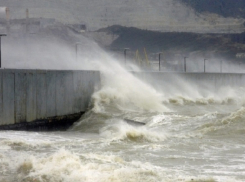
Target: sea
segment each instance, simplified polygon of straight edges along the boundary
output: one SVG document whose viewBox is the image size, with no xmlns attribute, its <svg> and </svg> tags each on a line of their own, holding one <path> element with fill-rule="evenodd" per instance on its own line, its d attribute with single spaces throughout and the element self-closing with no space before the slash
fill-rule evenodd
<svg viewBox="0 0 245 182">
<path fill-rule="evenodd" d="M 245 99 L 243 87 L 236 88 L 226 87 L 215 90 L 200 87 L 197 89 L 193 83 L 184 83 L 178 78 L 167 85 L 155 88 L 153 84 L 147 83 L 136 77 L 126 70 L 120 65 L 109 60 L 107 65 L 104 61 L 101 69 L 101 87 L 92 96 L 89 108 L 83 116 L 66 131 L 44 132 L 10 131 L 0 131 L 0 182 L 245 182 Z M 101 63 L 94 61 L 95 69 Z"/>
</svg>

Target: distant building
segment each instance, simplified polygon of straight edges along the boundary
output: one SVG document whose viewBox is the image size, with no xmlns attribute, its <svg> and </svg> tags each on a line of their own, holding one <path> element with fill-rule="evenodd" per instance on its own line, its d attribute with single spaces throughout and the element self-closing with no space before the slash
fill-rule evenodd
<svg viewBox="0 0 245 182">
<path fill-rule="evenodd" d="M 245 53 L 237 53 L 236 56 L 236 58 L 245 58 Z"/>
<path fill-rule="evenodd" d="M 70 24 L 68 25 L 76 31 L 79 32 L 86 32 L 87 31 L 87 27 L 86 24 Z"/>
</svg>

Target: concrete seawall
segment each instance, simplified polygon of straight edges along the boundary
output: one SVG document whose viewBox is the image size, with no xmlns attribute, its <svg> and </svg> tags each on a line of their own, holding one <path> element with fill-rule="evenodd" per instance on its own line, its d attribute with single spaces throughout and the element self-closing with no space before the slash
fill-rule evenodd
<svg viewBox="0 0 245 182">
<path fill-rule="evenodd" d="M 80 117 L 83 112 L 85 112 L 88 107 L 91 96 L 97 85 L 99 88 L 100 80 L 100 73 L 97 71 L 65 71 L 43 70 L 15 70 L 5 69 L 0 71 L 0 129 L 16 129 L 31 130 L 35 129 L 34 123 L 38 123 L 44 127 L 48 121 L 48 123 L 57 122 L 55 126 L 62 122 L 73 122 Z"/>
<path fill-rule="evenodd" d="M 92 95 L 96 88 L 100 87 L 100 71 L 70 71 L 36 70 L 22 70 L 0 69 L 0 130 L 50 130 L 65 129 L 73 123 L 78 120 L 88 107 Z M 187 84 L 190 84 L 192 89 L 206 89 L 211 91 L 215 91 L 220 88 L 227 86 L 234 87 L 245 87 L 245 74 L 231 73 L 177 73 L 155 72 L 131 72 L 135 76 L 159 89 L 171 86 L 182 91 Z"/>
</svg>

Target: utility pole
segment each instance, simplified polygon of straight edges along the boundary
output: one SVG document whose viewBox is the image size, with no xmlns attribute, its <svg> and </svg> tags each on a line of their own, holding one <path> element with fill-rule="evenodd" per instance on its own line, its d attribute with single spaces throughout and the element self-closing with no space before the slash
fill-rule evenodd
<svg viewBox="0 0 245 182">
<path fill-rule="evenodd" d="M 187 71 L 186 66 L 186 58 L 187 58 L 189 57 L 184 57 L 184 72 L 186 72 Z"/>
<path fill-rule="evenodd" d="M 204 74 L 206 71 L 206 60 L 208 59 L 204 59 Z"/>
<path fill-rule="evenodd" d="M 161 51 L 159 54 L 159 71 L 161 71 L 161 54 L 163 54 Z"/>
<path fill-rule="evenodd" d="M 1 67 L 1 38 L 2 36 L 6 36 L 6 34 L 0 34 L 0 69 Z"/>
<path fill-rule="evenodd" d="M 126 53 L 128 49 L 129 51 L 129 48 L 124 48 L 124 57 L 125 67 L 126 65 L 126 60 L 127 62 L 126 57 Z"/>
<path fill-rule="evenodd" d="M 78 42 L 76 44 L 76 62 L 78 59 L 78 45 L 82 45 L 80 44 L 82 43 Z"/>
<path fill-rule="evenodd" d="M 222 67 L 223 61 L 221 59 L 220 64 L 220 73 L 222 73 Z"/>
</svg>

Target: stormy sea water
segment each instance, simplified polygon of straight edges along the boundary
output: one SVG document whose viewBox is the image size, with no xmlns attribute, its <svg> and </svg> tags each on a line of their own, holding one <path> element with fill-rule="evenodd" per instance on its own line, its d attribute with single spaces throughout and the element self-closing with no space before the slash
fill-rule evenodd
<svg viewBox="0 0 245 182">
<path fill-rule="evenodd" d="M 95 68 L 100 67 L 102 79 L 101 89 L 93 94 L 90 107 L 80 120 L 65 132 L 36 132 L 14 131 L 0 131 L 0 182 L 138 182 L 142 181 L 147 182 L 238 182 L 245 181 L 245 142 L 244 138 L 245 130 L 245 105 L 244 88 L 232 88 L 228 87 L 217 90 L 212 90 L 200 88 L 196 89 L 194 85 L 187 83 L 182 83 L 179 77 L 169 85 L 163 85 L 157 88 L 138 79 L 115 63 L 111 62 L 100 66 L 98 62 L 94 62 Z M 146 124 L 140 125 L 126 122 L 125 118 Z"/>
</svg>

